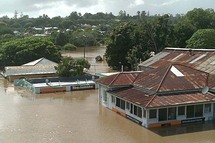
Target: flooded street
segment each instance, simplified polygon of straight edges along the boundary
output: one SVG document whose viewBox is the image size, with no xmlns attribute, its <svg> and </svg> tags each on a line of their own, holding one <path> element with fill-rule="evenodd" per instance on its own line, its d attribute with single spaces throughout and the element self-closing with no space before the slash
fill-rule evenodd
<svg viewBox="0 0 215 143">
<path fill-rule="evenodd" d="M 0 77 L 0 143 L 215 143 L 215 124 L 197 125 L 173 128 L 170 127 L 151 130 L 146 129 L 98 104 L 97 94 L 98 94 L 97 90 L 91 90 L 57 93 L 36 95 L 22 88 L 14 88 L 12 83 L 11 83 Z M 93 60 L 90 62 L 95 64 L 96 70 L 104 72 L 109 70 L 108 67 L 99 69 L 99 64 L 95 62 L 93 56 L 86 57 Z M 77 54 L 71 53 L 67 55 L 79 55 Z M 86 56 L 91 55 L 89 51 Z M 106 63 L 99 63 L 102 65 L 106 65 Z"/>
<path fill-rule="evenodd" d="M 86 59 L 90 62 L 91 66 L 89 70 L 90 73 L 94 73 L 109 72 L 113 71 L 112 69 L 108 68 L 107 69 L 107 65 L 106 61 L 97 62 L 95 59 L 96 56 L 101 56 L 103 59 L 103 57 L 105 53 L 106 48 L 104 47 L 86 47 L 85 50 Z M 65 52 L 67 53 L 63 52 L 62 54 L 63 56 L 67 56 L 75 58 L 84 57 L 84 48 L 82 47 L 83 48 L 79 48 L 75 51 L 71 52 Z"/>
<path fill-rule="evenodd" d="M 162 128 L 160 135 L 158 129 L 151 131 L 140 126 L 124 118 L 102 106 L 97 103 L 97 90 L 80 91 L 35 95 L 23 89 L 14 87 L 4 79 L 0 79 L 0 143 L 79 143 L 148 143 L 152 142 L 157 143 L 211 143 L 215 142 L 215 129 L 211 125 L 209 130 L 201 127 L 199 131 L 192 131 L 192 126 L 186 129 L 181 127 L 175 128 L 175 130 L 171 128 Z M 178 130 L 178 135 L 173 133 Z"/>
</svg>

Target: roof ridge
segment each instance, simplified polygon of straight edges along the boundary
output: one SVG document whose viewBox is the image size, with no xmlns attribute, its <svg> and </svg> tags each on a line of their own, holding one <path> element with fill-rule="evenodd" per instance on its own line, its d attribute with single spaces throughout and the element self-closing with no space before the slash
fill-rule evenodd
<svg viewBox="0 0 215 143">
<path fill-rule="evenodd" d="M 35 65 L 42 61 L 44 58 L 43 56 L 42 58 L 38 59 L 38 61 L 39 62 L 35 63 Z"/>
<path fill-rule="evenodd" d="M 138 74 L 134 80 L 133 79 L 132 86 L 134 83 L 140 75 L 142 73 L 144 73 L 144 71 L 142 71 L 139 73 Z"/>
<path fill-rule="evenodd" d="M 174 64 L 170 64 L 168 68 L 161 81 L 157 89 L 156 88 L 156 92 L 158 92 L 166 77 L 170 70 L 170 69 L 173 65 Z"/>
<path fill-rule="evenodd" d="M 115 78 L 108 84 L 111 85 L 115 80 L 122 72 L 121 72 L 119 73 L 115 76 Z"/>
<path fill-rule="evenodd" d="M 154 92 L 158 92 L 158 91 L 160 88 L 165 78 L 169 72 L 171 67 L 172 67 L 172 64 L 170 64 L 167 70 L 160 83 L 157 90 Z M 154 100 L 157 95 L 156 93 L 152 98 L 146 105 L 145 107 L 146 107 Z"/>
<path fill-rule="evenodd" d="M 146 107 L 150 106 L 149 105 L 154 99 L 157 95 L 155 94 L 145 106 Z"/>
</svg>

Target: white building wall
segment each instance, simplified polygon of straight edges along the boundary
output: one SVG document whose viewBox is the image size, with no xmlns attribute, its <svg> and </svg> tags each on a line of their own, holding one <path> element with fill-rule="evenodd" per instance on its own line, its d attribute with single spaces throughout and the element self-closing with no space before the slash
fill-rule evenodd
<svg viewBox="0 0 215 143">
<path fill-rule="evenodd" d="M 67 92 L 71 91 L 71 86 L 66 86 L 66 90 Z"/>
<path fill-rule="evenodd" d="M 36 94 L 40 94 L 40 88 L 35 88 L 34 86 L 34 93 Z"/>
</svg>

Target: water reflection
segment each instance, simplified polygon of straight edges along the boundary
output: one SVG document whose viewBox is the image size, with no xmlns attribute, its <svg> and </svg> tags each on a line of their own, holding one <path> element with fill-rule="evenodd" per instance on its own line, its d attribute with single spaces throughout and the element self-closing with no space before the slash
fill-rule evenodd
<svg viewBox="0 0 215 143">
<path fill-rule="evenodd" d="M 164 137 L 166 136 L 170 136 L 182 134 L 186 134 L 200 132 L 206 131 L 215 130 L 215 121 L 208 121 L 204 123 L 196 123 L 185 125 L 169 127 L 155 128 L 149 129 L 153 132 L 159 135 Z"/>
</svg>

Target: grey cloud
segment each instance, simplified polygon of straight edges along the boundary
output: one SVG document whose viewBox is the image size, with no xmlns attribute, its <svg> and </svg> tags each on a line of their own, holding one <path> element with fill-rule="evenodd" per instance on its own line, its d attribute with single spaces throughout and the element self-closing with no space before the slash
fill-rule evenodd
<svg viewBox="0 0 215 143">
<path fill-rule="evenodd" d="M 136 14 L 137 11 L 149 11 L 151 15 L 152 14 L 162 14 L 169 13 L 173 14 L 180 13 L 185 13 L 190 10 L 191 10 L 196 7 L 199 8 L 199 7 L 204 8 L 215 8 L 215 4 L 214 0 L 143 0 L 145 4 L 138 5 L 134 5 L 134 1 L 136 0 L 0 0 L 0 15 L 3 13 L 14 13 L 15 9 L 19 12 L 28 13 L 37 13 L 41 10 L 42 10 L 46 9 L 47 11 L 50 9 L 58 9 L 59 4 L 64 4 L 68 6 L 68 7 L 72 7 L 71 11 L 75 11 L 80 12 L 80 10 L 87 12 L 93 12 L 91 11 L 85 11 L 88 10 L 93 9 L 95 13 L 98 12 L 111 12 L 115 14 L 116 15 L 118 14 L 120 10 L 124 10 L 131 15 Z M 65 13 L 65 9 L 60 10 Z M 61 13 L 57 13 L 57 15 L 61 15 Z"/>
</svg>

